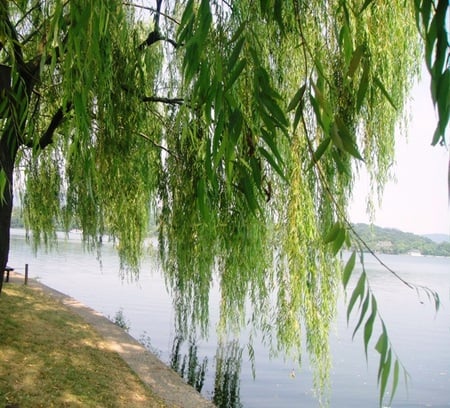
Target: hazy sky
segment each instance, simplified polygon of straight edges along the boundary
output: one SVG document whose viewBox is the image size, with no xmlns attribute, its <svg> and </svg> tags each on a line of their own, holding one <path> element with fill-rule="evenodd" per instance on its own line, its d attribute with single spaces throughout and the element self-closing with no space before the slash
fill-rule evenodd
<svg viewBox="0 0 450 408">
<path fill-rule="evenodd" d="M 422 79 L 412 92 L 411 120 L 408 132 L 408 139 L 397 137 L 395 174 L 398 181 L 389 183 L 386 187 L 381 207 L 377 210 L 374 223 L 379 226 L 395 228 L 405 231 L 419 234 L 434 233 L 450 234 L 450 220 L 448 186 L 448 179 L 449 153 L 447 148 L 439 146 L 431 146 L 431 140 L 437 121 L 435 111 L 431 101 L 428 74 L 424 74 Z M 366 204 L 366 198 L 368 191 L 367 180 L 363 174 L 354 191 L 354 199 L 350 211 L 350 217 L 353 222 L 369 222 L 369 217 L 365 214 Z"/>
</svg>

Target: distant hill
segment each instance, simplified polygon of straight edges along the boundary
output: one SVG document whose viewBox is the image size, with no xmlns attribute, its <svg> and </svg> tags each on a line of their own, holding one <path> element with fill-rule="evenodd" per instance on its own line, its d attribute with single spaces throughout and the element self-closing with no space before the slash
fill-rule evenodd
<svg viewBox="0 0 450 408">
<path fill-rule="evenodd" d="M 428 237 L 416 235 L 415 234 L 403 232 L 397 229 L 383 228 L 376 226 L 372 226 L 365 224 L 353 224 L 355 230 L 360 236 L 369 246 L 374 251 L 383 253 L 396 254 L 419 253 L 423 255 L 444 256 L 450 257 L 450 242 L 447 235 L 443 240 L 441 234 L 432 234 L 441 236 L 441 241 L 436 241 Z"/>
<path fill-rule="evenodd" d="M 432 240 L 437 243 L 448 242 L 450 242 L 450 235 L 442 234 L 425 234 L 424 236 Z"/>
</svg>

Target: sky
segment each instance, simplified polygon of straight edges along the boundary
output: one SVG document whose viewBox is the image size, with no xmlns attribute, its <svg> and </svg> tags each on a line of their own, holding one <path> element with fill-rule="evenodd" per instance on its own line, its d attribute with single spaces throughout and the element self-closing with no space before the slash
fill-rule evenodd
<svg viewBox="0 0 450 408">
<path fill-rule="evenodd" d="M 403 231 L 418 234 L 441 233 L 450 235 L 450 219 L 448 182 L 449 160 L 449 152 L 447 147 L 431 146 L 431 140 L 438 120 L 431 99 L 429 87 L 429 73 L 423 73 L 421 81 L 412 89 L 411 118 L 406 138 L 397 135 L 396 148 L 396 162 L 393 169 L 397 182 L 389 182 L 386 186 L 381 206 L 377 208 L 374 224 L 382 227 L 399 229 Z M 351 221 L 369 223 L 370 219 L 366 212 L 367 194 L 369 193 L 368 180 L 366 174 L 361 174 L 360 178 L 355 187 L 352 205 L 349 212 Z"/>
</svg>

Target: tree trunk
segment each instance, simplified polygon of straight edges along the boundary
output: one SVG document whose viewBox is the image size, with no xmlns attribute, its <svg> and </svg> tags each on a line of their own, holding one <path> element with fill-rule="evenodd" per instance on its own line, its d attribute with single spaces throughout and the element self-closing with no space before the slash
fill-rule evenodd
<svg viewBox="0 0 450 408">
<path fill-rule="evenodd" d="M 6 265 L 7 265 L 9 255 L 10 239 L 10 229 L 13 204 L 13 178 L 14 164 L 17 151 L 17 139 L 14 134 L 13 127 L 10 120 L 10 123 L 6 125 L 0 141 L 0 171 L 3 171 L 6 178 L 6 183 L 3 194 L 3 198 L 0 193 L 0 295 L 2 290 Z"/>
</svg>

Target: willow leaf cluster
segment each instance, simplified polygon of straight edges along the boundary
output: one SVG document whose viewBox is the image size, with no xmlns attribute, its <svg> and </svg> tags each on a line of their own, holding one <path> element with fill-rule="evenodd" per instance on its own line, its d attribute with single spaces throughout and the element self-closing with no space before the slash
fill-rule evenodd
<svg viewBox="0 0 450 408">
<path fill-rule="evenodd" d="M 13 163 L 26 221 L 35 243 L 52 241 L 56 227 L 80 228 L 89 247 L 99 247 L 105 234 L 115 241 L 124 269 L 137 274 L 152 217 L 157 222 L 160 260 L 176 307 L 178 329 L 184 335 L 194 327 L 204 332 L 208 325 L 209 292 L 213 285 L 220 285 L 220 329 L 237 331 L 249 323 L 275 350 L 299 355 L 305 347 L 316 365 L 316 387 L 325 389 L 329 370 L 328 335 L 342 276 L 338 253 L 349 241 L 346 210 L 357 169 L 366 165 L 374 188 L 380 191 L 389 176 L 395 145 L 395 129 L 402 116 L 407 95 L 420 66 L 421 45 L 417 27 L 425 34 L 427 63 L 437 79 L 446 85 L 449 76 L 444 56 L 448 49 L 441 19 L 430 21 L 432 14 L 446 15 L 440 1 L 436 10 L 433 2 L 345 0 L 313 1 L 245 0 L 225 1 L 213 0 L 157 1 L 151 7 L 113 0 L 0 1 L 0 72 L 1 112 L 2 142 L 0 184 L 7 205 L 0 208 L 6 224 L 10 215 Z M 448 111 L 448 102 L 436 87 L 435 96 L 442 116 Z M 384 350 L 382 365 L 386 366 L 387 353 L 382 336 L 377 349 Z M 377 305 L 369 292 L 364 292 L 366 307 Z M 390 370 L 380 375 L 383 395 Z M 441 140 L 447 123 L 444 118 L 435 140 Z"/>
</svg>

